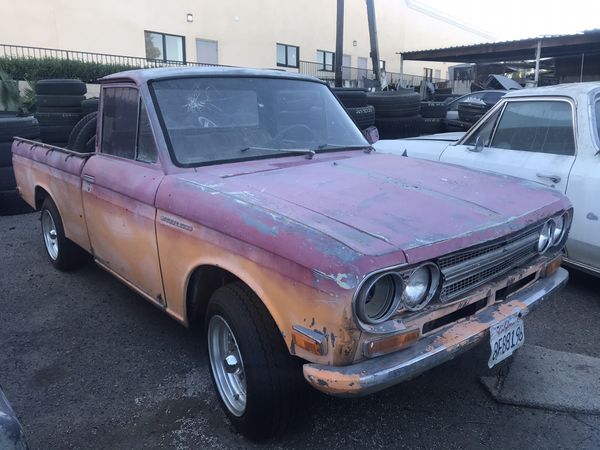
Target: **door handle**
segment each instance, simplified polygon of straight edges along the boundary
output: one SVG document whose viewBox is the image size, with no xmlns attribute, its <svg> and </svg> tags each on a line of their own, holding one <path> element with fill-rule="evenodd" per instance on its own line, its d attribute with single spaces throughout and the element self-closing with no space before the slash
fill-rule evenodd
<svg viewBox="0 0 600 450">
<path fill-rule="evenodd" d="M 555 184 L 556 184 L 560 183 L 561 179 L 562 178 L 558 175 L 552 174 L 548 174 L 538 173 L 535 175 L 539 178 L 547 179 L 551 181 Z"/>
<path fill-rule="evenodd" d="M 91 175 L 87 174 L 84 174 L 82 178 L 83 178 L 83 180 L 91 184 L 94 184 L 95 182 L 95 177 Z"/>
</svg>

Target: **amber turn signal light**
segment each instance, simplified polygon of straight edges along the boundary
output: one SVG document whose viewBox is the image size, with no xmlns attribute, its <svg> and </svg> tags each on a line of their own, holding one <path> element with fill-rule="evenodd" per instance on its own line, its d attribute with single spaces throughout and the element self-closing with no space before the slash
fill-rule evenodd
<svg viewBox="0 0 600 450">
<path fill-rule="evenodd" d="M 321 335 L 315 331 L 309 330 L 303 327 L 294 326 L 292 332 L 292 341 L 295 346 L 303 349 L 313 354 L 320 356 L 325 354 L 324 340 L 325 336 Z"/>
<path fill-rule="evenodd" d="M 365 342 L 364 347 L 364 355 L 370 358 L 383 355 L 389 353 L 405 348 L 415 343 L 420 338 L 420 333 L 419 329 L 412 329 L 407 331 L 380 339 Z"/>
</svg>

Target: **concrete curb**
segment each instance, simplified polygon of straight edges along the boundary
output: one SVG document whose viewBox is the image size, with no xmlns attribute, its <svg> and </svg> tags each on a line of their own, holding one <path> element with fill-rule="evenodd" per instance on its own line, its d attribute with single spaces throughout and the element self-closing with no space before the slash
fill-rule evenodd
<svg viewBox="0 0 600 450">
<path fill-rule="evenodd" d="M 600 359 L 578 354 L 552 350 L 542 347 L 531 345 L 525 345 L 515 353 L 513 362 L 507 370 L 503 370 L 498 376 L 481 377 L 481 382 L 488 390 L 496 401 L 507 404 L 532 407 L 558 411 L 600 415 Z"/>
</svg>

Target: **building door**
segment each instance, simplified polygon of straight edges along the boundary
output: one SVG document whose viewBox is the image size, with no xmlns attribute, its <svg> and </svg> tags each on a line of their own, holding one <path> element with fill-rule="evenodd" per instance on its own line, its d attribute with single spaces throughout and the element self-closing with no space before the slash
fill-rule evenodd
<svg viewBox="0 0 600 450">
<path fill-rule="evenodd" d="M 344 81 L 349 83 L 351 79 L 351 55 L 345 55 L 344 53 L 342 61 L 342 77 Z"/>
<path fill-rule="evenodd" d="M 358 57 L 357 60 L 358 73 L 357 74 L 359 88 L 364 86 L 363 79 L 367 77 L 368 65 L 368 59 L 365 57 Z"/>
<path fill-rule="evenodd" d="M 218 65 L 218 41 L 200 39 L 196 39 L 197 61 L 199 63 L 214 65 Z"/>
</svg>

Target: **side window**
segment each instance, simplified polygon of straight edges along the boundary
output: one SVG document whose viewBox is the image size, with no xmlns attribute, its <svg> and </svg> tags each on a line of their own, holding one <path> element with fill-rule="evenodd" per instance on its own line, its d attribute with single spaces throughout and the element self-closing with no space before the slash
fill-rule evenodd
<svg viewBox="0 0 600 450">
<path fill-rule="evenodd" d="M 138 132 L 137 153 L 136 159 L 143 162 L 154 163 L 157 161 L 157 150 L 154 138 L 147 113 L 145 106 L 143 101 L 140 101 L 140 108 Z"/>
<path fill-rule="evenodd" d="M 505 92 L 487 92 L 489 93 L 485 93 L 483 97 L 483 101 L 488 104 L 493 104 L 497 103 L 500 99 L 502 97 L 505 95 Z"/>
<path fill-rule="evenodd" d="M 492 146 L 497 148 L 563 155 L 575 155 L 575 144 L 573 126 L 573 114 L 571 104 L 565 101 L 537 101 L 508 102 L 494 136 Z"/>
<path fill-rule="evenodd" d="M 490 145 L 490 141 L 495 126 L 501 111 L 501 108 L 488 118 L 484 124 L 463 143 L 463 145 L 475 145 L 477 140 L 479 136 L 483 136 L 483 143 L 484 147 L 488 147 Z"/>
<path fill-rule="evenodd" d="M 453 102 L 449 109 L 449 110 L 453 111 L 457 111 L 458 109 L 458 104 L 462 102 L 477 102 L 481 100 L 482 100 L 483 94 L 484 93 L 471 93 L 473 94 L 466 95 L 456 100 L 458 101 Z"/>
<path fill-rule="evenodd" d="M 137 126 L 138 104 L 138 92 L 136 88 L 122 87 L 106 87 L 103 92 L 102 140 L 101 141 L 101 152 L 112 155 L 130 159 L 135 159 L 136 136 Z"/>
<path fill-rule="evenodd" d="M 600 99 L 598 100 L 596 100 L 595 107 L 595 115 L 597 134 L 599 141 L 600 139 Z"/>
</svg>

